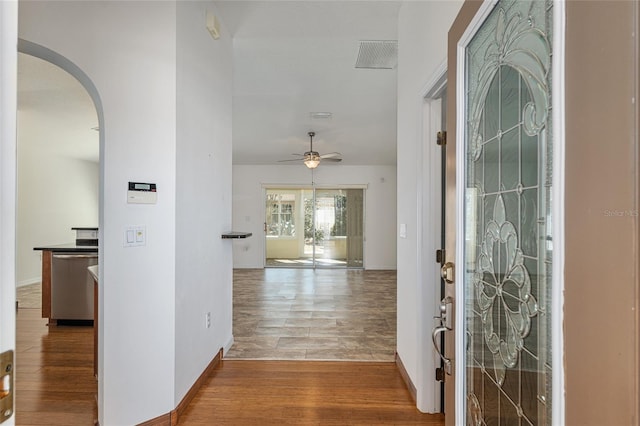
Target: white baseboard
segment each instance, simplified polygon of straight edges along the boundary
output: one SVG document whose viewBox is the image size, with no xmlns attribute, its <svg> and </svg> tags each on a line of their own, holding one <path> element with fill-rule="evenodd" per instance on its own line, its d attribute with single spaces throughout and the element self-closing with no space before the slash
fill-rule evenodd
<svg viewBox="0 0 640 426">
<path fill-rule="evenodd" d="M 396 265 L 390 266 L 392 265 L 387 266 L 383 265 L 375 265 L 371 266 L 367 265 L 366 270 L 397 270 L 397 266 Z"/>
<path fill-rule="evenodd" d="M 41 277 L 34 277 L 28 279 L 22 280 L 17 283 L 16 287 L 21 287 L 33 284 L 40 283 L 41 281 Z"/>
</svg>

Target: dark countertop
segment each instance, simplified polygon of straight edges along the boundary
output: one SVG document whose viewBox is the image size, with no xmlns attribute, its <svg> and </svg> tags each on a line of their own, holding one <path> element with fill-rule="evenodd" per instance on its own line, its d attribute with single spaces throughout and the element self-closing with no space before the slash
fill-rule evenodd
<svg viewBox="0 0 640 426">
<path fill-rule="evenodd" d="M 88 245 L 79 245 L 75 243 L 70 243 L 66 244 L 52 245 L 46 246 L 34 247 L 34 250 L 58 252 L 75 252 L 79 253 L 92 252 L 98 252 L 98 246 Z"/>
<path fill-rule="evenodd" d="M 252 233 L 246 232 L 231 231 L 226 233 L 222 234 L 222 238 L 225 239 L 241 239 L 246 238 L 252 236 Z"/>
</svg>

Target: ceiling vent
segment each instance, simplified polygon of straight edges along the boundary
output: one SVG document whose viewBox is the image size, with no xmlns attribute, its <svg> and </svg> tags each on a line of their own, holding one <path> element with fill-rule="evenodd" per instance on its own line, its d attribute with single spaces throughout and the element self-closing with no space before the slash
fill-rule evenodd
<svg viewBox="0 0 640 426">
<path fill-rule="evenodd" d="M 355 68 L 376 69 L 394 69 L 397 65 L 397 40 L 370 40 L 366 41 L 360 41 L 360 45 Z"/>
</svg>

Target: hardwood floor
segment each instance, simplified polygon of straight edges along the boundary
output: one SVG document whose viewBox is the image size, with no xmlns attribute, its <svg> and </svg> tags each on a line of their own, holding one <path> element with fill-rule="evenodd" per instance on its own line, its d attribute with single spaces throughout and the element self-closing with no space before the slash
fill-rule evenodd
<svg viewBox="0 0 640 426">
<path fill-rule="evenodd" d="M 270 361 L 224 360 L 207 381 L 177 424 L 186 426 L 235 425 L 444 425 L 444 416 L 423 414 L 417 410 L 394 363 L 358 362 Z"/>
<path fill-rule="evenodd" d="M 234 332 L 237 344 L 209 378 L 180 419 L 180 425 L 252 425 L 261 424 L 332 425 L 414 424 L 443 425 L 443 417 L 418 413 L 393 360 L 395 341 L 395 271 L 299 270 L 234 270 Z M 88 327 L 48 327 L 37 308 L 26 308 L 26 292 L 19 292 L 20 308 L 17 315 L 16 425 L 92 425 L 95 418 L 95 397 L 97 387 L 92 368 L 92 329 Z M 264 357 L 278 357 L 284 354 L 295 354 L 306 361 L 266 361 Z M 308 358 L 327 359 L 365 360 L 371 362 L 317 362 Z M 259 361 L 228 359 L 232 356 L 264 358 Z M 298 344 L 292 338 L 301 338 Z"/>
<path fill-rule="evenodd" d="M 20 308 L 34 308 L 41 309 L 42 303 L 42 286 L 40 282 L 31 284 L 25 286 L 17 287 L 16 292 L 16 299 L 19 304 Z"/>
<path fill-rule="evenodd" d="M 330 269 L 293 269 L 270 268 L 264 269 L 234 269 L 233 324 L 234 345 L 224 358 L 230 359 L 325 360 L 394 361 L 396 342 L 396 271 Z"/>
<path fill-rule="evenodd" d="M 96 417 L 95 406 L 95 396 L 97 392 L 97 383 L 93 373 L 93 327 L 47 326 L 47 320 L 40 318 L 41 314 L 40 309 L 28 308 L 19 308 L 17 316 L 16 357 L 16 425 L 45 425 L 50 426 L 93 425 Z"/>
</svg>

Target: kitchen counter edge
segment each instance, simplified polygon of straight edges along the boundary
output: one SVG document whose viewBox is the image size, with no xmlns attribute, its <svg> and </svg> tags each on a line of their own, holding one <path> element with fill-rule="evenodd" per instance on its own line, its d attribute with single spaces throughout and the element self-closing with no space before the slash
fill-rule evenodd
<svg viewBox="0 0 640 426">
<path fill-rule="evenodd" d="M 64 244 L 44 246 L 34 247 L 33 250 L 38 251 L 64 252 L 75 252 L 79 253 L 94 252 L 98 252 L 98 246 L 94 246 L 80 245 L 73 243 L 67 243 L 69 244 Z"/>
</svg>

